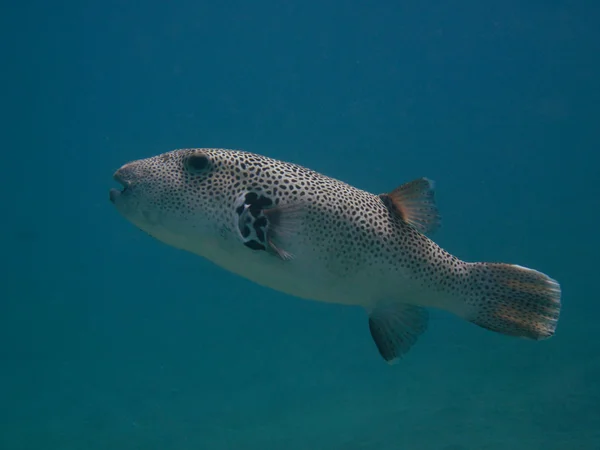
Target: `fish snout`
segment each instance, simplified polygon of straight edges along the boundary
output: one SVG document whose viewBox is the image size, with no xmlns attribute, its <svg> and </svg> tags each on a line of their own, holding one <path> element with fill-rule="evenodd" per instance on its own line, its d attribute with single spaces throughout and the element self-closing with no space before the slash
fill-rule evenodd
<svg viewBox="0 0 600 450">
<path fill-rule="evenodd" d="M 114 204 L 118 197 L 128 192 L 131 188 L 136 178 L 136 174 L 138 171 L 138 165 L 136 161 L 134 161 L 124 165 L 116 171 L 113 175 L 113 179 L 122 186 L 122 189 L 118 189 L 112 188 L 109 193 L 109 200 Z"/>
<path fill-rule="evenodd" d="M 113 175 L 114 180 L 122 184 L 130 184 L 139 172 L 139 165 L 137 161 L 133 161 L 126 164 L 119 168 Z"/>
</svg>

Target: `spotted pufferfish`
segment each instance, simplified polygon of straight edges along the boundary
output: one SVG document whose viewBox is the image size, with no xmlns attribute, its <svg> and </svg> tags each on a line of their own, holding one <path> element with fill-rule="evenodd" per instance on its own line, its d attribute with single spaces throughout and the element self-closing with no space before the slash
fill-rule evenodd
<svg viewBox="0 0 600 450">
<path fill-rule="evenodd" d="M 262 285 L 303 299 L 363 307 L 367 313 L 370 333 L 377 349 L 386 362 L 394 363 L 404 356 L 428 327 L 428 308 L 442 309 L 481 327 L 506 335 L 538 340 L 549 338 L 555 333 L 561 306 L 561 288 L 555 280 L 536 270 L 512 264 L 462 261 L 444 250 L 426 236 L 440 226 L 440 219 L 434 199 L 433 181 L 423 178 L 406 183 L 387 193 L 375 195 L 301 166 L 244 151 L 201 148 L 175 150 L 160 155 L 127 163 L 115 172 L 114 178 L 124 189 L 110 189 L 110 200 L 122 216 L 149 235 L 169 245 L 201 256 L 223 268 Z"/>
</svg>

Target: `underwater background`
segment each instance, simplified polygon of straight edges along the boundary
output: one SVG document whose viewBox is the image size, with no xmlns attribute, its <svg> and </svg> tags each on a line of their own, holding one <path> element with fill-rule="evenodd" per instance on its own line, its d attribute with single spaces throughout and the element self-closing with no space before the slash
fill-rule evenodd
<svg viewBox="0 0 600 450">
<path fill-rule="evenodd" d="M 600 139 L 600 3 L 596 1 L 307 1 L 58 1 L 4 2 L 0 16 L 2 109 L 0 328 L 0 450 L 172 449 L 343 450 L 600 449 L 600 307 L 598 294 Z M 377 194 L 423 175 L 434 180 L 443 226 L 432 239 L 465 261 L 507 261 L 540 270 L 561 282 L 563 307 L 556 336 L 544 342 L 522 341 L 486 331 L 441 311 L 434 311 L 428 331 L 399 365 L 388 367 L 375 349 L 363 309 L 304 301 L 271 291 L 229 273 L 196 256 L 160 244 L 124 220 L 107 200 L 113 172 L 125 162 L 184 147 L 233 147 L 295 162 Z"/>
</svg>

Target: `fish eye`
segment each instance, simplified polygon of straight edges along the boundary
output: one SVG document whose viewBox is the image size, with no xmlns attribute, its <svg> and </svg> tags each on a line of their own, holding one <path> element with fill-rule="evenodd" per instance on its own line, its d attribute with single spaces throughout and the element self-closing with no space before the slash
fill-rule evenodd
<svg viewBox="0 0 600 450">
<path fill-rule="evenodd" d="M 208 168 L 210 162 L 208 155 L 201 152 L 197 152 L 192 154 L 187 157 L 185 162 L 187 167 L 189 171 L 198 172 L 203 171 Z"/>
</svg>

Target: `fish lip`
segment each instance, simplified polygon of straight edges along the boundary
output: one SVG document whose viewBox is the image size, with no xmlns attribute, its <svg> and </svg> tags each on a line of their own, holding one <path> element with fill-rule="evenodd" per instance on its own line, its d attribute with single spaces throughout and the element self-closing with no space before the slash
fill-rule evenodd
<svg viewBox="0 0 600 450">
<path fill-rule="evenodd" d="M 117 198 L 128 191 L 131 186 L 130 182 L 124 178 L 123 174 L 119 170 L 113 174 L 113 180 L 120 184 L 122 187 L 121 189 L 111 188 L 109 192 L 109 200 L 114 204 Z"/>
<path fill-rule="evenodd" d="M 111 203 L 115 204 L 115 201 L 116 203 L 118 197 L 122 194 L 122 191 L 118 189 L 112 188 L 111 188 L 109 192 L 109 199 Z"/>
<path fill-rule="evenodd" d="M 126 180 L 121 171 L 119 170 L 113 174 L 113 180 L 115 180 L 115 181 L 123 186 L 123 191 L 127 189 L 130 185 L 130 181 Z"/>
</svg>

